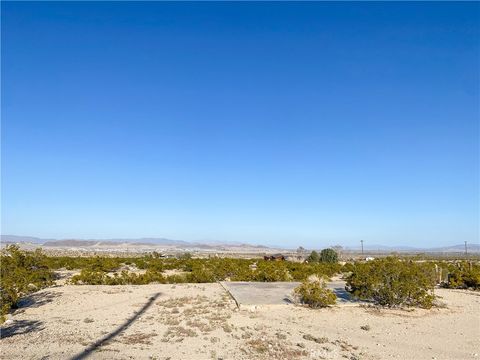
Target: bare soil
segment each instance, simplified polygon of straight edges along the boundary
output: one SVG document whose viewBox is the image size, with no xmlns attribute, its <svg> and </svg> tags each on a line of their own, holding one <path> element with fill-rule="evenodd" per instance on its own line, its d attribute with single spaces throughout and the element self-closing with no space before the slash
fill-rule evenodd
<svg viewBox="0 0 480 360">
<path fill-rule="evenodd" d="M 361 306 L 339 307 L 317 310 L 291 305 L 263 305 L 250 309 L 238 309 L 235 303 L 220 284 L 180 284 L 176 285 L 75 286 L 62 285 L 37 292 L 23 302 L 23 306 L 2 327 L 0 346 L 0 359 L 196 359 L 394 359 L 480 359 L 480 294 L 475 292 L 440 289 L 436 291 L 447 307 L 430 310 L 381 310 Z"/>
</svg>

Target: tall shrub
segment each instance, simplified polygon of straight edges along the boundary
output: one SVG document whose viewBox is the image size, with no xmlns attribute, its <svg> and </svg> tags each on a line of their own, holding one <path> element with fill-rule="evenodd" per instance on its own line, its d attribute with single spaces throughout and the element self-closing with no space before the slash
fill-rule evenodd
<svg viewBox="0 0 480 360">
<path fill-rule="evenodd" d="M 49 285 L 53 283 L 53 273 L 47 268 L 45 255 L 39 250 L 32 252 L 27 252 L 20 250 L 18 246 L 12 245 L 7 247 L 2 251 L 0 259 L 0 275 L 1 279 L 0 286 L 0 297 L 1 321 L 4 315 L 12 308 L 16 307 L 21 297 L 41 288 Z"/>
<path fill-rule="evenodd" d="M 394 257 L 388 257 L 384 259 L 376 259 L 372 261 L 361 263 L 355 263 L 351 274 L 347 279 L 347 289 L 357 298 L 368 300 L 372 300 L 379 305 L 391 307 L 400 306 L 414 306 L 426 308 L 430 308 L 433 304 L 434 298 L 435 272 L 432 264 L 409 261 L 404 261 Z"/>
<path fill-rule="evenodd" d="M 323 249 L 320 254 L 320 262 L 331 263 L 337 263 L 338 261 L 338 255 L 336 251 L 330 248 L 326 248 L 328 249 Z"/>
<path fill-rule="evenodd" d="M 313 308 L 320 308 L 327 307 L 336 303 L 336 296 L 331 290 L 326 287 L 326 279 L 315 275 L 310 277 L 296 288 L 294 290 L 294 295 L 303 303 Z"/>
<path fill-rule="evenodd" d="M 315 250 L 313 251 L 312 251 L 310 255 L 306 259 L 308 263 L 314 263 L 318 262 L 320 258 L 319 259 L 319 255 Z"/>
</svg>

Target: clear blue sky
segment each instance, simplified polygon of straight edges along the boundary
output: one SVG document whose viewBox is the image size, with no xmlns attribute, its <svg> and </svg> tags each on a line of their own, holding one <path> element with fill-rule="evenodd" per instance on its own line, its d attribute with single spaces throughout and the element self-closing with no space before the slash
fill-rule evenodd
<svg viewBox="0 0 480 360">
<path fill-rule="evenodd" d="M 240 241 L 291 246 L 357 245 L 361 239 L 370 244 L 429 246 L 479 241 L 479 3 L 118 3 L 110 2 L 54 3 L 2 3 L 2 233 L 57 238 L 100 238 L 158 236 L 186 240 Z"/>
</svg>

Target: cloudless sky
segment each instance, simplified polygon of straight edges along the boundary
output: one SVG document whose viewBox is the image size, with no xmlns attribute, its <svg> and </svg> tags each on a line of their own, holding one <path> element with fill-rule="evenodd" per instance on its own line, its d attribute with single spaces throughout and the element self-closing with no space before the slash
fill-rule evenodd
<svg viewBox="0 0 480 360">
<path fill-rule="evenodd" d="M 185 240 L 239 241 L 290 246 L 357 245 L 362 238 L 368 244 L 432 246 L 479 241 L 479 3 L 370 3 L 360 2 L 310 3 L 2 2 L 2 135 L 2 233 L 56 238 L 164 237 Z"/>
</svg>

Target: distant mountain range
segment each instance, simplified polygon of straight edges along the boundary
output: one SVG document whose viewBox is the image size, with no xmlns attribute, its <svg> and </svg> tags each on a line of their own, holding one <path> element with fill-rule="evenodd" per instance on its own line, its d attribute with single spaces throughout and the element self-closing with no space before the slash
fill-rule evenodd
<svg viewBox="0 0 480 360">
<path fill-rule="evenodd" d="M 406 246 L 388 246 L 376 244 L 371 245 L 365 245 L 364 248 L 365 251 L 395 252 L 453 252 L 465 252 L 465 244 L 447 246 L 439 247 L 425 248 Z M 477 253 L 475 252 L 480 252 L 480 245 L 473 243 L 468 243 L 467 248 L 468 252 Z M 348 251 L 361 251 L 360 245 L 355 247 L 345 247 L 344 249 Z"/>
<path fill-rule="evenodd" d="M 52 239 L 42 239 L 34 237 L 25 236 L 7 235 L 1 235 L 1 242 L 6 243 L 27 243 L 38 244 L 42 244 L 47 241 L 49 241 Z"/>
<path fill-rule="evenodd" d="M 274 248 L 279 249 L 282 247 L 269 247 L 261 245 L 255 245 L 237 242 L 219 242 L 215 241 L 209 242 L 189 242 L 181 240 L 175 240 L 163 238 L 113 239 L 47 239 L 43 239 L 35 237 L 10 235 L 1 235 L 1 243 L 26 243 L 51 247 L 105 247 L 112 246 L 116 247 L 121 246 L 163 246 L 183 249 L 188 248 L 204 249 L 206 250 L 210 249 L 235 248 L 265 250 Z M 465 249 L 464 244 L 440 247 L 428 248 L 421 248 L 405 246 L 391 246 L 366 244 L 363 250 L 373 252 L 377 251 L 382 252 L 429 252 L 462 253 Z M 468 243 L 468 252 L 473 253 L 480 253 L 480 244 Z M 359 251 L 361 247 L 344 247 L 344 251 Z"/>
<path fill-rule="evenodd" d="M 191 248 L 212 249 L 216 249 L 224 247 L 236 247 L 245 248 L 268 249 L 268 247 L 261 245 L 254 245 L 236 242 L 189 242 L 181 240 L 175 240 L 163 238 L 114 239 L 63 239 L 59 240 L 55 239 L 44 239 L 26 236 L 8 235 L 1 235 L 1 243 L 27 243 L 41 245 L 47 247 L 82 247 L 105 246 L 135 245 L 140 246 L 150 246 L 154 245 L 159 246 L 165 246 L 181 248 Z"/>
</svg>

